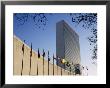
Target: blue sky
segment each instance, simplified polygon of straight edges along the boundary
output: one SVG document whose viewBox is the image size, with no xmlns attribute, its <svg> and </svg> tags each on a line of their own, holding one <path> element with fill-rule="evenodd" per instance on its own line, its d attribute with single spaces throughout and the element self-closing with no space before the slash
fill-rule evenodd
<svg viewBox="0 0 110 88">
<path fill-rule="evenodd" d="M 82 24 L 80 24 L 76 26 L 72 21 L 70 16 L 68 15 L 70 14 L 62 13 L 55 13 L 57 14 L 49 15 L 51 14 L 46 14 L 47 20 L 48 18 L 47 24 L 46 26 L 42 26 L 40 29 L 39 27 L 35 25 L 35 23 L 31 17 L 26 21 L 28 22 L 24 22 L 26 23 L 22 25 L 18 25 L 21 23 L 17 20 L 16 19 L 15 15 L 14 18 L 14 35 L 15 35 L 21 39 L 22 41 L 25 40 L 27 45 L 30 46 L 31 46 L 31 42 L 32 42 L 33 48 L 36 52 L 37 51 L 39 47 L 41 55 L 44 48 L 45 51 L 47 56 L 47 52 L 49 49 L 50 55 L 51 58 L 54 53 L 55 56 L 56 52 L 56 23 L 59 21 L 64 20 L 68 23 L 70 27 L 72 27 L 79 36 L 80 47 L 81 63 L 84 66 L 88 66 L 89 70 L 88 74 L 91 75 L 96 75 L 96 68 L 98 67 L 92 64 L 91 56 L 92 52 L 90 51 L 90 47 L 91 48 L 87 39 L 87 37 L 91 35 L 89 28 L 88 30 L 84 30 L 84 28 L 80 25 Z M 44 27 L 44 31 L 43 29 Z"/>
</svg>

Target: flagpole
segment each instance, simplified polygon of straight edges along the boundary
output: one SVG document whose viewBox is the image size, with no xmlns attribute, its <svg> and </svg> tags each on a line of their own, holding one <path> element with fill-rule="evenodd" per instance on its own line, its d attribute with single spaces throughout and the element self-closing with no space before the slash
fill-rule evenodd
<svg viewBox="0 0 110 88">
<path fill-rule="evenodd" d="M 64 64 L 64 74 L 65 72 L 65 62 Z"/>
<path fill-rule="evenodd" d="M 22 77 L 23 67 L 23 58 L 22 60 L 22 64 L 21 75 Z"/>
<path fill-rule="evenodd" d="M 58 55 L 56 60 L 57 62 L 57 76 L 58 74 Z"/>
<path fill-rule="evenodd" d="M 45 53 L 43 48 L 43 76 L 44 74 L 44 53 Z"/>
<path fill-rule="evenodd" d="M 54 74 L 54 53 L 53 55 L 53 76 Z"/>
<path fill-rule="evenodd" d="M 62 75 L 62 66 L 61 68 L 61 77 Z"/>
<path fill-rule="evenodd" d="M 37 76 L 38 74 L 38 62 L 37 64 Z"/>
<path fill-rule="evenodd" d="M 71 74 L 71 65 L 70 67 L 70 76 Z"/>
<path fill-rule="evenodd" d="M 30 58 L 30 69 L 29 74 L 30 76 L 31 68 L 31 56 Z"/>
<path fill-rule="evenodd" d="M 49 74 L 49 50 L 48 52 L 48 76 Z"/>
<path fill-rule="evenodd" d="M 64 64 L 64 73 L 65 71 L 65 62 Z"/>
<path fill-rule="evenodd" d="M 22 66 L 21 71 L 21 75 L 22 77 L 23 67 L 23 58 L 22 61 Z"/>
<path fill-rule="evenodd" d="M 57 76 L 58 74 L 58 63 L 57 65 Z"/>
<path fill-rule="evenodd" d="M 38 47 L 38 60 L 40 58 L 40 54 L 39 49 Z M 38 61 L 37 63 L 37 76 L 38 74 Z"/>
<path fill-rule="evenodd" d="M 44 56 L 43 58 L 43 76 L 44 74 Z"/>
<path fill-rule="evenodd" d="M 29 76 L 31 72 L 31 63 L 32 51 L 32 44 L 31 42 L 31 46 L 30 57 L 30 67 Z"/>
<path fill-rule="evenodd" d="M 24 47 L 25 39 L 22 47 L 23 56 L 22 59 L 22 66 L 21 71 L 21 75 L 22 77 L 23 67 L 23 63 L 24 51 Z"/>
</svg>

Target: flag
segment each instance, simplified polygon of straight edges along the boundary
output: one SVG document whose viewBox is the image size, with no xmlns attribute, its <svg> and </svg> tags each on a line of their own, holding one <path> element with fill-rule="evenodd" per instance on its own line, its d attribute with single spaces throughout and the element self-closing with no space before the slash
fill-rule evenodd
<svg viewBox="0 0 110 88">
<path fill-rule="evenodd" d="M 66 64 L 69 68 L 70 65 L 69 62 L 67 60 Z"/>
<path fill-rule="evenodd" d="M 87 71 L 88 69 L 88 67 L 86 66 Z"/>
<path fill-rule="evenodd" d="M 58 59 L 54 57 L 54 53 L 53 55 L 53 59 L 56 60 Z"/>
<path fill-rule="evenodd" d="M 32 57 L 32 42 L 31 45 L 30 57 Z"/>
<path fill-rule="evenodd" d="M 71 72 L 71 65 L 70 67 L 70 74 Z"/>
<path fill-rule="evenodd" d="M 48 76 L 49 74 L 49 62 L 50 61 L 49 54 L 49 50 L 48 53 Z"/>
<path fill-rule="evenodd" d="M 82 66 L 83 71 L 84 70 L 84 66 Z"/>
<path fill-rule="evenodd" d="M 49 50 L 48 53 L 48 61 L 50 61 L 49 54 Z"/>
<path fill-rule="evenodd" d="M 57 55 L 55 59 L 54 55 L 53 54 L 53 57 L 56 61 L 57 67 L 58 65 L 59 59 Z"/>
<path fill-rule="evenodd" d="M 40 58 L 40 54 L 39 49 L 38 47 L 38 58 Z"/>
<path fill-rule="evenodd" d="M 41 56 L 45 57 L 45 53 L 43 48 L 43 55 Z"/>
<path fill-rule="evenodd" d="M 63 64 L 67 62 L 65 59 L 61 59 L 61 63 L 63 63 Z"/>
<path fill-rule="evenodd" d="M 24 56 L 24 47 L 25 39 L 24 42 L 22 46 L 22 51 Z M 23 57 L 22 59 L 22 65 L 21 74 L 22 76 L 23 66 Z"/>
<path fill-rule="evenodd" d="M 22 51 L 24 55 L 24 47 L 25 39 L 24 42 L 22 46 Z"/>
</svg>

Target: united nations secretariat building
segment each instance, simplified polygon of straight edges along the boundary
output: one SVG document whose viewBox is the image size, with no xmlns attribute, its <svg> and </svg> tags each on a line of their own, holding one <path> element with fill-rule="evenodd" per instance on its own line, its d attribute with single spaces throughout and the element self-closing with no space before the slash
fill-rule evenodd
<svg viewBox="0 0 110 88">
<path fill-rule="evenodd" d="M 56 24 L 56 56 L 61 59 L 65 59 L 67 61 L 71 64 L 71 68 L 74 69 L 76 67 L 80 69 L 80 60 L 81 62 L 80 55 L 80 51 L 79 38 L 78 34 L 63 20 L 59 22 Z M 57 63 L 57 65 L 64 67 L 63 66 L 63 64 L 62 66 L 60 59 Z M 67 65 L 66 68 L 67 69 L 68 69 Z"/>
</svg>

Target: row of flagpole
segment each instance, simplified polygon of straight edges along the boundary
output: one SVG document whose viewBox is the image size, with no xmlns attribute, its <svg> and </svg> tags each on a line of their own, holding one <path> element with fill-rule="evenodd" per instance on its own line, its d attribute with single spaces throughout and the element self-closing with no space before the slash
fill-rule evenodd
<svg viewBox="0 0 110 88">
<path fill-rule="evenodd" d="M 72 71 L 71 66 L 73 63 L 71 64 L 67 61 L 64 59 L 59 59 L 61 60 L 61 64 L 65 65 L 64 66 L 63 70 L 64 68 L 64 72 L 66 70 L 65 63 L 68 68 L 69 66 L 69 70 L 70 76 Z M 23 70 L 23 63 L 24 53 L 24 49 L 25 39 L 24 42 L 22 46 L 22 54 L 23 52 L 22 63 L 21 74 L 22 76 Z M 57 74 L 58 76 L 58 57 L 55 58 L 53 53 L 53 76 L 54 74 L 54 60 L 56 60 L 57 62 Z M 30 57 L 30 64 L 29 75 L 32 75 L 30 74 L 31 72 L 31 67 L 32 53 L 32 42 L 31 44 Z M 43 76 L 44 74 L 44 57 L 46 56 L 45 53 L 44 48 L 43 50 L 43 55 L 42 53 L 43 59 Z M 49 50 L 48 53 L 48 76 L 49 74 L 49 63 L 50 59 L 49 54 Z M 40 58 L 40 54 L 39 49 L 38 47 L 38 60 Z M 37 76 L 38 74 L 38 62 L 37 64 Z M 62 74 L 62 65 L 61 67 L 61 76 Z"/>
</svg>

